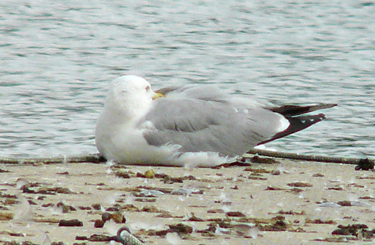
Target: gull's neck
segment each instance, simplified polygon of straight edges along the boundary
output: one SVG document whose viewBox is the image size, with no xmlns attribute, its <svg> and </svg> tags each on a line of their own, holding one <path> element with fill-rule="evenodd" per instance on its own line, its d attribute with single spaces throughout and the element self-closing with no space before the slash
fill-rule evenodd
<svg viewBox="0 0 375 245">
<path fill-rule="evenodd" d="M 108 98 L 104 107 L 103 116 L 106 117 L 112 121 L 112 123 L 121 124 L 135 122 L 145 115 L 149 110 L 152 104 L 152 100 L 148 101 L 140 101 L 143 103 L 139 103 L 133 102 L 136 100 L 131 100 L 127 99 L 120 102 L 118 101 L 114 101 L 113 98 Z"/>
</svg>

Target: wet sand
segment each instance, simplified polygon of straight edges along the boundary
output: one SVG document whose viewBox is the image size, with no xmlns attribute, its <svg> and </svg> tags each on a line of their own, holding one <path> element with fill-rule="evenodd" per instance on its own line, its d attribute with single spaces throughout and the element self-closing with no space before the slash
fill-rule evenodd
<svg viewBox="0 0 375 245">
<path fill-rule="evenodd" d="M 146 244 L 330 244 L 343 241 L 360 244 L 372 241 L 372 231 L 375 227 L 374 215 L 375 189 L 375 173 L 371 171 L 354 171 L 354 165 L 333 164 L 285 160 L 278 160 L 278 163 L 268 164 L 253 163 L 249 166 L 238 166 L 217 169 L 205 168 L 190 169 L 169 167 L 111 166 L 104 164 L 82 163 L 71 164 L 29 165 L 0 165 L 0 243 L 29 241 L 36 244 L 48 244 L 61 241 L 65 244 L 109 244 L 110 242 L 94 242 L 95 236 L 101 239 L 113 237 L 119 228 L 126 225 Z M 116 223 L 113 219 L 106 221 L 103 228 L 95 228 L 94 223 L 99 221 L 105 211 L 114 217 L 124 215 L 127 223 Z M 331 235 L 341 225 L 353 225 L 364 224 L 369 228 L 341 230 L 343 233 L 351 231 L 354 235 Z M 59 225 L 60 220 L 77 219 L 82 226 L 67 227 Z M 120 244 L 112 240 L 111 244 Z"/>
</svg>

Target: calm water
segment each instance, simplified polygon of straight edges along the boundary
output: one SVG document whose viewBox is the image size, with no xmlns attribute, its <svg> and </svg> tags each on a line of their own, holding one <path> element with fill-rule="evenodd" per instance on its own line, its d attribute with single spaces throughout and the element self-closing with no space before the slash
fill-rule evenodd
<svg viewBox="0 0 375 245">
<path fill-rule="evenodd" d="M 103 103 L 109 81 L 124 74 L 137 74 L 145 77 L 156 87 L 173 84 L 214 83 L 230 91 L 234 91 L 278 104 L 319 102 L 338 103 L 338 107 L 326 110 L 327 120 L 305 131 L 268 145 L 278 150 L 302 153 L 355 157 L 374 156 L 375 140 L 374 112 L 375 80 L 375 1 L 269 1 L 196 1 L 192 0 L 174 1 L 83 1 L 74 1 L 0 1 L 0 156 L 47 156 L 84 154 L 97 152 L 94 141 L 94 131 L 96 120 Z"/>
</svg>

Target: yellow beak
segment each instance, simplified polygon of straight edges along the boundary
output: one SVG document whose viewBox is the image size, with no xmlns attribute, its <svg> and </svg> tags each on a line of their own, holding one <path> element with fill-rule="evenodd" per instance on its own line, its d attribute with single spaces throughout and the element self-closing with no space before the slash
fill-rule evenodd
<svg viewBox="0 0 375 245">
<path fill-rule="evenodd" d="M 154 100 L 155 100 L 159 98 L 165 97 L 164 94 L 160 93 L 155 93 L 155 95 L 151 98 Z"/>
</svg>

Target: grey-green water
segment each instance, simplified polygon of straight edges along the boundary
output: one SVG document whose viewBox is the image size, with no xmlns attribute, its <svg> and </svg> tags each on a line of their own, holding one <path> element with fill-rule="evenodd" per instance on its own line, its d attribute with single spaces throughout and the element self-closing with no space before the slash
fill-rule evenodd
<svg viewBox="0 0 375 245">
<path fill-rule="evenodd" d="M 362 157 L 373 155 L 375 132 L 374 119 L 375 75 L 375 2 L 370 0 L 324 1 L 200 1 L 193 0 L 174 1 L 0 1 L 0 156 L 50 156 L 95 153 L 94 130 L 96 119 L 101 108 L 109 81 L 124 74 L 137 74 L 145 77 L 156 87 L 174 84 L 203 83 L 214 83 L 226 89 L 278 104 L 291 103 L 313 103 L 317 102 L 338 103 L 338 107 L 325 111 L 329 119 L 305 131 L 267 145 L 273 148 L 285 151 L 326 155 Z"/>
</svg>

